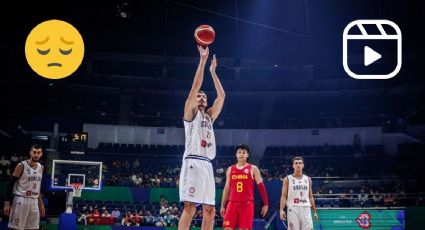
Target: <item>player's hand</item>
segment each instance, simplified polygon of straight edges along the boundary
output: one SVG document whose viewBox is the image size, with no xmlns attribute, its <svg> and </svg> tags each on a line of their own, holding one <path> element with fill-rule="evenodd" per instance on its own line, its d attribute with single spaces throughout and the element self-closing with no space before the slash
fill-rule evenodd
<svg viewBox="0 0 425 230">
<path fill-rule="evenodd" d="M 314 213 L 314 222 L 317 222 L 318 221 L 318 217 L 317 213 Z"/>
<path fill-rule="evenodd" d="M 280 219 L 283 221 L 287 220 L 286 219 L 286 215 L 284 211 L 285 210 L 280 210 Z"/>
<path fill-rule="evenodd" d="M 223 206 L 220 210 L 220 214 L 222 217 L 223 219 L 225 215 L 225 209 Z"/>
<path fill-rule="evenodd" d="M 217 64 L 216 56 L 214 53 L 213 58 L 211 61 L 210 68 L 209 67 L 210 72 L 213 72 L 213 74 L 216 70 Z"/>
<path fill-rule="evenodd" d="M 268 211 L 268 206 L 263 206 L 261 212 L 261 216 L 264 218 L 266 215 Z"/>
<path fill-rule="evenodd" d="M 10 201 L 6 201 L 4 205 L 4 207 L 3 211 L 4 215 L 9 216 L 10 212 Z"/>
<path fill-rule="evenodd" d="M 204 48 L 200 45 L 196 46 L 198 47 L 198 52 L 199 50 L 201 60 L 203 61 L 207 61 L 209 53 L 209 49 L 208 46 Z"/>
<path fill-rule="evenodd" d="M 39 208 L 41 218 L 42 217 L 46 216 L 45 215 L 45 209 L 44 205 L 41 205 Z"/>
</svg>

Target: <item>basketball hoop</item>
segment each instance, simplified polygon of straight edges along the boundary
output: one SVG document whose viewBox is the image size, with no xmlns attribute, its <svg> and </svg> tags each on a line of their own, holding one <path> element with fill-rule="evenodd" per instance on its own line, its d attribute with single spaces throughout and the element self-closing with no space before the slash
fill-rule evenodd
<svg viewBox="0 0 425 230">
<path fill-rule="evenodd" d="M 73 197 L 81 197 L 82 187 L 83 189 L 83 184 L 81 183 L 71 183 L 70 186 L 72 187 L 73 191 Z"/>
</svg>

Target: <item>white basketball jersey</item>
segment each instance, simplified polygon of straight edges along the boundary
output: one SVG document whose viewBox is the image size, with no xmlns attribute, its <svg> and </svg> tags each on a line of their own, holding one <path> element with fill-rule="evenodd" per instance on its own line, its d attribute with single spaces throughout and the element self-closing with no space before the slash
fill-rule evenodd
<svg viewBox="0 0 425 230">
<path fill-rule="evenodd" d="M 13 192 L 15 195 L 37 199 L 39 198 L 40 192 L 41 183 L 43 171 L 43 166 L 39 163 L 37 163 L 37 167 L 34 169 L 26 162 L 28 161 L 22 161 L 21 163 L 23 164 L 24 168 L 21 176 L 16 183 L 15 183 Z"/>
<path fill-rule="evenodd" d="M 287 206 L 296 206 L 309 207 L 311 206 L 309 198 L 309 193 L 310 185 L 308 176 L 304 175 L 303 174 L 302 178 L 297 178 L 292 175 L 287 175 L 288 181 L 288 191 Z"/>
<path fill-rule="evenodd" d="M 183 158 L 189 155 L 197 155 L 209 158 L 211 160 L 215 158 L 216 154 L 216 146 L 214 132 L 211 117 L 207 113 L 203 113 L 199 110 L 192 122 L 184 121 L 185 133 L 185 150 Z"/>
</svg>

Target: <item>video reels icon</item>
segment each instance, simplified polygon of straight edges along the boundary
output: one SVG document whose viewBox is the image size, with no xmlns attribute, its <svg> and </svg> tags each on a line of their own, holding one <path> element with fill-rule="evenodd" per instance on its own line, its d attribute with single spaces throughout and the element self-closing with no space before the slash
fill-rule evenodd
<svg viewBox="0 0 425 230">
<path fill-rule="evenodd" d="M 386 20 L 357 20 L 350 23 L 345 27 L 343 35 L 343 66 L 346 73 L 350 76 L 357 79 L 388 79 L 393 77 L 400 71 L 402 63 L 401 32 L 400 28 L 393 22 Z M 355 52 L 362 52 L 363 60 L 363 65 L 355 65 Z M 366 25 L 369 28 L 377 28 L 375 34 L 368 33 L 365 28 Z M 384 64 L 374 63 L 381 59 Z M 356 28 L 359 30 L 358 34 L 353 34 Z M 383 45 L 383 47 L 379 47 L 384 43 L 388 43 Z"/>
</svg>

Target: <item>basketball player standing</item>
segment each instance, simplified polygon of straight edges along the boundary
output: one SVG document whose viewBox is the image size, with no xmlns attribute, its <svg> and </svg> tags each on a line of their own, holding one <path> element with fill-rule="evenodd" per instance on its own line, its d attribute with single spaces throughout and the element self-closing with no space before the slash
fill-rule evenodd
<svg viewBox="0 0 425 230">
<path fill-rule="evenodd" d="M 313 230 L 313 226 L 310 209 L 312 209 L 314 216 L 314 220 L 317 221 L 318 217 L 313 196 L 312 186 L 312 182 L 311 178 L 303 174 L 304 162 L 302 157 L 294 157 L 292 161 L 294 172 L 292 175 L 288 175 L 283 181 L 282 192 L 280 203 L 280 219 L 285 221 L 286 217 L 284 210 L 286 204 L 287 206 L 287 221 L 289 230 Z"/>
<path fill-rule="evenodd" d="M 259 168 L 246 162 L 249 155 L 249 146 L 244 144 L 237 146 L 236 150 L 237 164 L 229 167 L 226 173 L 226 183 L 223 192 L 220 214 L 223 218 L 223 228 L 226 230 L 231 230 L 237 227 L 241 230 L 244 229 L 252 229 L 254 214 L 254 179 L 257 184 L 263 201 L 263 206 L 260 214 L 264 217 L 267 213 L 268 209 L 268 199 Z M 226 207 L 227 200 L 229 201 Z"/>
<path fill-rule="evenodd" d="M 30 152 L 30 159 L 20 162 L 16 167 L 6 190 L 6 198 L 4 208 L 4 214 L 9 216 L 9 223 L 8 227 L 12 229 L 39 229 L 39 224 L 40 216 L 45 216 L 45 210 L 40 191 L 43 170 L 43 166 L 38 162 L 43 154 L 41 147 L 38 145 L 32 145 Z M 11 207 L 10 203 L 12 197 L 12 193 L 15 196 Z"/>
<path fill-rule="evenodd" d="M 193 217 L 196 210 L 196 204 L 202 204 L 203 214 L 202 229 L 213 229 L 215 212 L 215 183 L 212 165 L 210 161 L 215 158 L 216 152 L 216 146 L 213 128 L 213 123 L 221 112 L 224 103 L 225 93 L 223 89 L 216 73 L 217 62 L 214 54 L 209 70 L 213 79 L 217 95 L 212 107 L 206 110 L 207 102 L 207 97 L 205 93 L 200 90 L 203 81 L 204 69 L 209 53 L 208 47 L 197 46 L 200 56 L 199 63 L 192 86 L 185 104 L 184 113 L 185 141 L 185 150 L 183 158 L 183 163 L 181 168 L 179 189 L 180 201 L 185 203 L 182 215 L 180 219 L 178 229 L 183 230 L 189 229 Z"/>
</svg>

